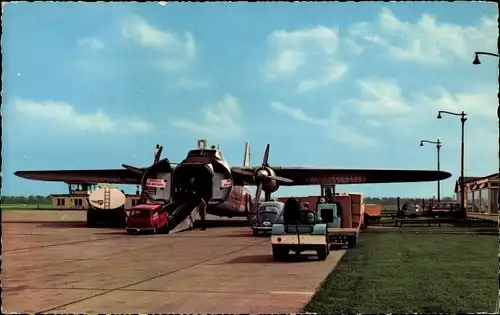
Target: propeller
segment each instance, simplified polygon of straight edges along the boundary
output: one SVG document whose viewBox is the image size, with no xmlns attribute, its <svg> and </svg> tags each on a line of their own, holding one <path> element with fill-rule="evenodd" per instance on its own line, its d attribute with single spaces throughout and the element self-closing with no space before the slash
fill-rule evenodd
<svg viewBox="0 0 500 315">
<path fill-rule="evenodd" d="M 268 180 L 274 180 L 277 182 L 288 183 L 292 183 L 293 180 L 284 177 L 273 175 L 274 172 L 272 170 L 269 166 L 268 162 L 270 150 L 270 144 L 267 144 L 261 166 L 254 171 L 253 172 L 248 170 L 241 169 L 237 169 L 233 170 L 234 172 L 244 176 L 248 176 L 251 177 L 258 183 L 255 198 L 255 203 L 260 202 L 260 199 L 263 188 L 263 184 Z"/>
<path fill-rule="evenodd" d="M 122 164 L 122 167 L 132 172 L 142 176 L 145 173 L 146 169 L 133 166 L 125 164 Z M 157 144 L 155 149 L 153 162 L 152 165 L 153 165 L 159 162 L 163 148 L 164 147 L 158 144 Z M 174 164 L 176 163 L 172 163 L 170 164 Z"/>
</svg>

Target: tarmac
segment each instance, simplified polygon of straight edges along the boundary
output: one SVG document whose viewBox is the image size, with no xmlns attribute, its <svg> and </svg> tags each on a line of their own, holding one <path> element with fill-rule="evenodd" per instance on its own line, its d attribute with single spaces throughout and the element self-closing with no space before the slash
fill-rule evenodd
<svg viewBox="0 0 500 315">
<path fill-rule="evenodd" d="M 127 235 L 124 229 L 85 228 L 85 212 L 64 211 L 3 211 L 3 264 L 2 268 L 3 312 L 102 313 L 297 313 L 311 297 L 319 285 L 332 270 L 345 252 L 344 250 L 331 251 L 326 261 L 317 261 L 315 256 L 308 256 L 289 262 L 274 262 L 269 237 L 253 237 L 250 228 L 242 221 L 212 218 L 207 231 L 193 230 L 165 235 Z"/>
</svg>

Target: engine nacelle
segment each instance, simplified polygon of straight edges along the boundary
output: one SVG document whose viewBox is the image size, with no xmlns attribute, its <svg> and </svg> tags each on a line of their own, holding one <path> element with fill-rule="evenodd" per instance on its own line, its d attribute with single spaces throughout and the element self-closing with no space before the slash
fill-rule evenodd
<svg viewBox="0 0 500 315">
<path fill-rule="evenodd" d="M 168 203 L 171 198 L 171 187 L 172 169 L 171 164 L 167 158 L 165 158 L 150 166 L 146 171 L 143 176 L 141 183 L 142 190 L 148 195 L 150 201 L 164 203 Z"/>
<path fill-rule="evenodd" d="M 279 185 L 276 180 L 272 179 L 269 179 L 268 176 L 275 176 L 275 171 L 268 167 L 262 167 L 258 169 L 257 169 L 255 173 L 256 175 L 255 174 L 256 179 L 262 182 L 262 190 L 267 193 L 272 193 L 278 190 L 279 186 Z"/>
</svg>

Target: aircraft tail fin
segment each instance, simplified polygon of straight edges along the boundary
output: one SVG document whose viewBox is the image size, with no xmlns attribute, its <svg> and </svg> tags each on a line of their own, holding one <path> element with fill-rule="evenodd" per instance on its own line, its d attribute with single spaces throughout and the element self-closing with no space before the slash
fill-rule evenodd
<svg viewBox="0 0 500 315">
<path fill-rule="evenodd" d="M 244 154 L 243 167 L 249 167 L 251 166 L 250 161 L 250 145 L 248 141 L 247 141 L 245 145 L 245 150 Z"/>
</svg>

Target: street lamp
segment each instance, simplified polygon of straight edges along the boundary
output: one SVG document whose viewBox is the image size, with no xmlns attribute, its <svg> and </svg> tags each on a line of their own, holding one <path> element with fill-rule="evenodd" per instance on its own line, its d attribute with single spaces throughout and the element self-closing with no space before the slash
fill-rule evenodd
<svg viewBox="0 0 500 315">
<path fill-rule="evenodd" d="M 437 154 L 437 170 L 440 171 L 440 153 L 441 143 L 439 139 L 436 140 L 438 141 L 421 140 L 420 145 L 422 148 L 424 145 L 424 143 L 436 144 Z M 440 200 L 440 179 L 437 184 L 437 201 L 439 204 Z"/>
<path fill-rule="evenodd" d="M 465 203 L 465 197 L 464 192 L 465 194 L 464 183 L 464 129 L 464 125 L 467 119 L 466 116 L 467 115 L 463 110 L 461 113 L 457 113 L 446 111 L 439 111 L 438 114 L 437 119 L 441 119 L 442 115 L 440 114 L 447 114 L 451 115 L 460 116 L 461 118 L 461 167 L 460 186 L 461 194 L 460 198 L 461 208 L 461 212 L 464 219 L 466 218 Z"/>
<path fill-rule="evenodd" d="M 487 55 L 496 57 L 500 57 L 500 55 L 498 54 L 491 53 L 485 52 L 475 52 L 475 57 L 473 63 L 475 65 L 477 65 L 482 64 L 480 63 L 478 55 Z M 498 140 L 499 150 L 498 154 L 499 162 L 499 172 L 498 177 L 500 181 L 500 101 L 497 110 L 497 114 L 499 127 L 499 135 Z M 498 194 L 497 206 L 497 210 L 500 211 L 500 190 Z M 497 95 L 498 99 L 500 100 L 500 91 Z M 500 72 L 499 74 L 499 81 L 500 79 Z M 500 61 L 499 63 L 499 68 L 500 66 Z"/>
<path fill-rule="evenodd" d="M 475 52 L 475 57 L 473 63 L 474 65 L 478 65 L 481 64 L 480 60 L 479 59 L 479 55 L 487 55 L 491 56 L 500 57 L 500 55 L 498 54 L 491 53 L 485 52 Z"/>
</svg>

